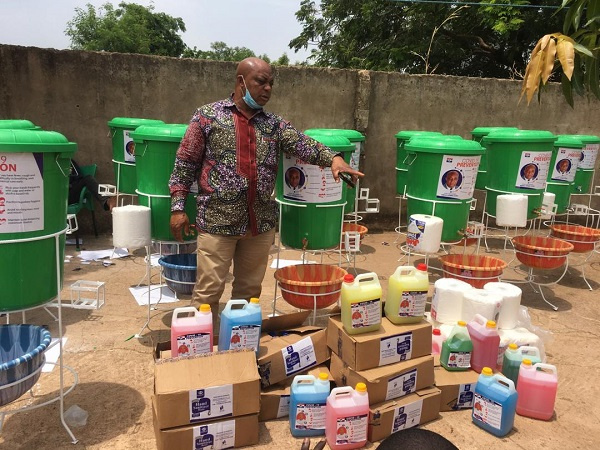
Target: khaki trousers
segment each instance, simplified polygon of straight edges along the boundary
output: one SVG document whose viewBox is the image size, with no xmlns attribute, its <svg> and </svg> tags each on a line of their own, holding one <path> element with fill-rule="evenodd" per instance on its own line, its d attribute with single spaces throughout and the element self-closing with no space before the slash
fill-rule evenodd
<svg viewBox="0 0 600 450">
<path fill-rule="evenodd" d="M 219 310 L 219 302 L 224 290 L 226 277 L 233 261 L 233 280 L 231 298 L 248 300 L 252 297 L 260 297 L 262 285 L 266 269 L 270 249 L 274 241 L 275 229 L 254 236 L 250 232 L 243 236 L 227 236 L 204 233 L 199 233 L 197 240 L 197 275 L 193 293 L 193 301 L 200 303 L 210 303 L 213 317 L 213 327 L 215 336 L 219 334 L 218 314 Z"/>
</svg>

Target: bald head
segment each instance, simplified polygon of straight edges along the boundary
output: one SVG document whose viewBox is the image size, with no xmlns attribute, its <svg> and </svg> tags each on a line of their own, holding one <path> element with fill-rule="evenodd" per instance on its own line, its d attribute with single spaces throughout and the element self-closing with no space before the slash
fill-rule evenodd
<svg viewBox="0 0 600 450">
<path fill-rule="evenodd" d="M 273 75 L 271 65 L 263 60 L 255 57 L 251 57 L 243 60 L 238 64 L 236 72 L 236 81 L 233 99 L 238 108 L 248 116 L 252 116 L 268 102 L 270 98 L 273 82 Z M 250 103 L 245 96 L 247 95 L 251 96 Z"/>
<path fill-rule="evenodd" d="M 253 72 L 260 71 L 267 71 L 270 73 L 272 72 L 270 64 L 263 60 L 259 58 L 254 57 L 250 57 L 243 60 L 238 64 L 236 72 L 236 77 L 240 75 L 246 77 Z"/>
</svg>

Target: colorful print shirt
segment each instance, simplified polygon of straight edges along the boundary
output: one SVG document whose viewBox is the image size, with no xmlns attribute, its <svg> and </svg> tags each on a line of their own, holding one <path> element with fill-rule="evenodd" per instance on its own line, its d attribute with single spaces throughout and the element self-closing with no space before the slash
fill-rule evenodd
<svg viewBox="0 0 600 450">
<path fill-rule="evenodd" d="M 265 232 L 275 227 L 278 216 L 277 206 L 272 197 L 277 175 L 280 152 L 284 152 L 308 163 L 329 168 L 336 153 L 299 131 L 279 116 L 261 110 L 249 119 L 240 112 L 230 98 L 202 106 L 195 112 L 177 151 L 174 169 L 169 182 L 171 197 L 171 211 L 183 211 L 192 183 L 197 180 L 198 185 L 196 226 L 200 231 L 222 235 L 244 235 L 249 231 L 254 235 Z"/>
</svg>

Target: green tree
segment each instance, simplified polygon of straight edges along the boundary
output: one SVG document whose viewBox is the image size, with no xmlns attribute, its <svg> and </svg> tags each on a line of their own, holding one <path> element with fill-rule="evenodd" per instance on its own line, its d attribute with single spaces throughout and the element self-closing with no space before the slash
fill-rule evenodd
<svg viewBox="0 0 600 450">
<path fill-rule="evenodd" d="M 74 18 L 68 22 L 65 34 L 71 38 L 71 48 L 81 50 L 148 54 L 177 57 L 181 56 L 186 46 L 178 32 L 186 32 L 185 23 L 181 18 L 175 18 L 164 13 L 155 13 L 153 5 L 146 7 L 132 3 L 121 2 L 116 10 L 111 3 L 106 3 L 97 10 L 89 2 L 84 9 L 76 7 Z"/>
<path fill-rule="evenodd" d="M 562 5 L 563 9 L 568 8 L 564 21 L 561 33 L 556 32 L 543 36 L 532 51 L 523 81 L 521 96 L 526 95 L 528 105 L 537 90 L 539 101 L 541 93 L 541 86 L 545 85 L 555 71 L 560 72 L 563 94 L 570 107 L 574 106 L 573 92 L 582 96 L 589 92 L 600 100 L 600 0 L 563 0 Z"/>
<path fill-rule="evenodd" d="M 318 47 L 308 59 L 321 66 L 419 73 L 433 73 L 466 76 L 478 76 L 502 78 L 516 77 L 516 68 L 524 67 L 527 55 L 540 35 L 552 30 L 562 21 L 561 14 L 554 15 L 555 10 L 544 7 L 554 5 L 554 0 L 487 0 L 494 6 L 460 6 L 460 2 L 450 4 L 378 0 L 322 0 L 318 6 L 314 0 L 303 0 L 295 15 L 303 27 L 301 34 L 290 42 L 290 47 L 296 51 L 314 45 Z M 521 8 L 514 6 L 535 3 L 540 8 Z"/>
<path fill-rule="evenodd" d="M 267 54 L 256 55 L 252 50 L 245 47 L 229 47 L 225 42 L 217 41 L 210 44 L 210 50 L 206 51 L 197 49 L 197 47 L 192 48 L 186 47 L 182 56 L 188 58 L 204 59 L 209 60 L 238 62 L 249 57 L 257 57 L 275 65 L 289 65 L 289 58 L 285 53 L 275 61 L 271 61 Z"/>
</svg>

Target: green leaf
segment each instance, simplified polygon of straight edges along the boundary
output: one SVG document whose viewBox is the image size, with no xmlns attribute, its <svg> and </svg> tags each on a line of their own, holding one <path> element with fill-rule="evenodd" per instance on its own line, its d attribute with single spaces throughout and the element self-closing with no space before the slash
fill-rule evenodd
<svg viewBox="0 0 600 450">
<path fill-rule="evenodd" d="M 572 108 L 574 108 L 573 89 L 572 85 L 569 79 L 563 73 L 561 79 L 561 86 L 564 98 L 571 107 Z"/>
<path fill-rule="evenodd" d="M 593 53 L 586 47 L 583 45 L 575 43 L 574 48 L 577 52 L 581 53 L 586 56 L 591 57 L 593 57 Z"/>
</svg>

